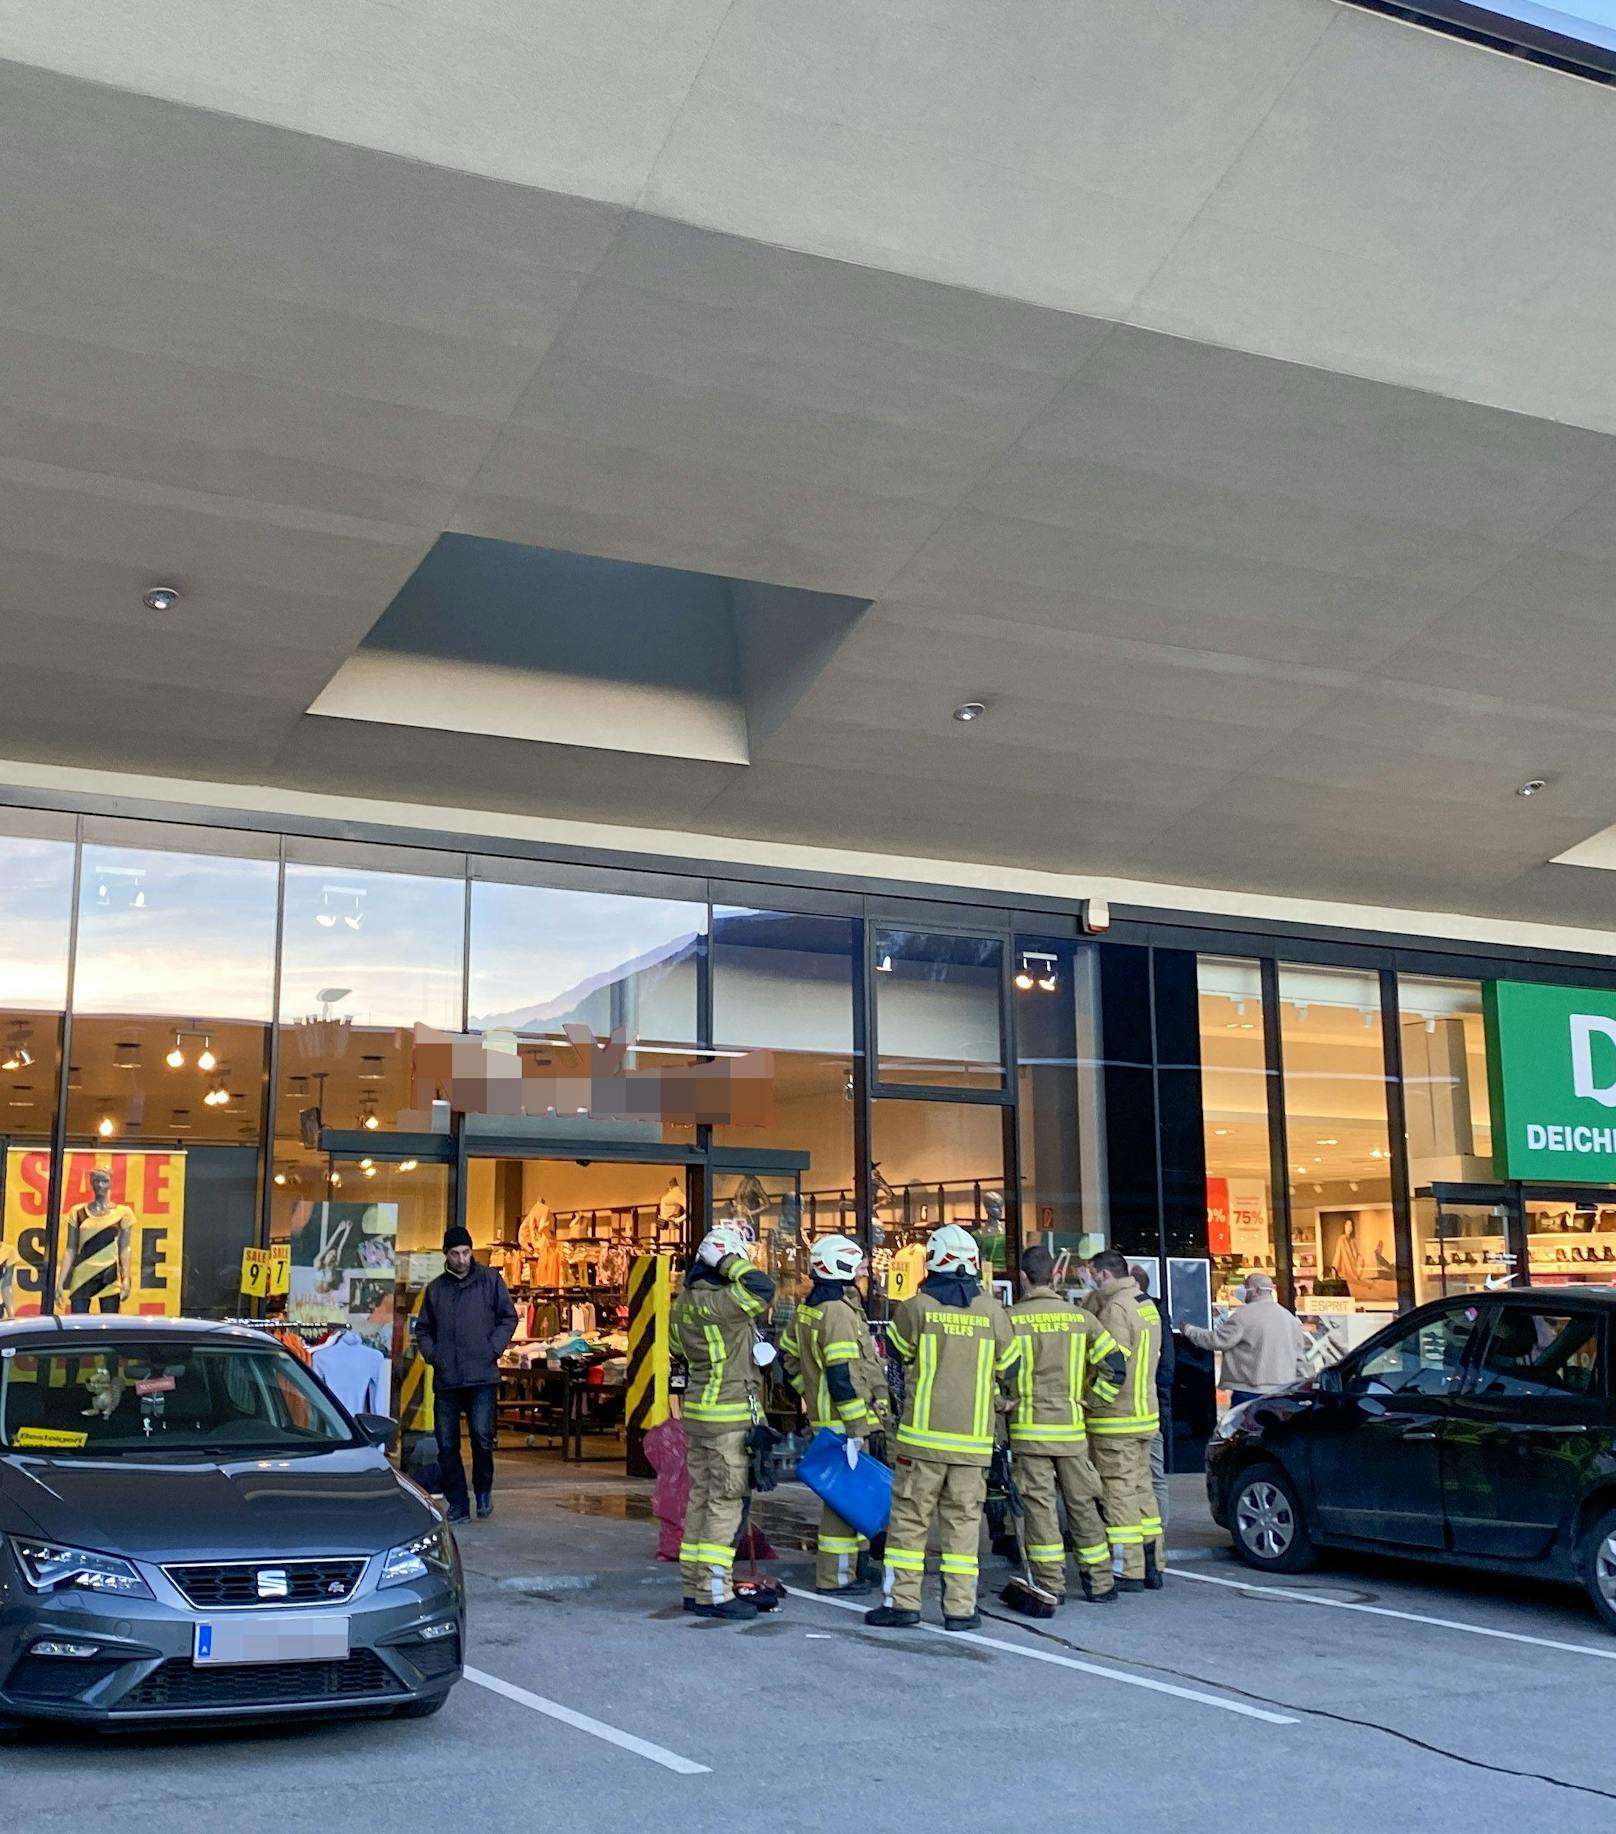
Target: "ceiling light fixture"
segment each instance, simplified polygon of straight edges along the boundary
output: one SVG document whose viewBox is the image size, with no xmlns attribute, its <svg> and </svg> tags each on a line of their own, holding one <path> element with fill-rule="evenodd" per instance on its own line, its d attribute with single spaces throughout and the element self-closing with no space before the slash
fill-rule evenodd
<svg viewBox="0 0 1616 1834">
<path fill-rule="evenodd" d="M 103 1114 L 97 1124 L 96 1132 L 103 1138 L 109 1138 L 116 1132 L 116 1124 L 110 1114 Z"/>
<path fill-rule="evenodd" d="M 175 1045 L 165 1055 L 165 1063 L 172 1069 L 179 1069 L 184 1067 L 186 1059 L 178 1037 L 176 1037 Z"/>
<path fill-rule="evenodd" d="M 1515 792 L 1518 796 L 1529 798 L 1543 791 L 1547 786 L 1547 780 L 1534 778 L 1527 781 L 1520 785 Z"/>
<path fill-rule="evenodd" d="M 876 972 L 889 973 L 894 972 L 891 954 L 883 954 L 876 965 Z"/>
<path fill-rule="evenodd" d="M 217 1064 L 217 1059 L 211 1048 L 211 1040 L 205 1037 L 203 1050 L 199 1053 L 196 1060 L 197 1068 L 205 1073 L 213 1071 Z"/>
<path fill-rule="evenodd" d="M 287 1182 L 287 1174 L 283 1171 L 274 1173 L 273 1183 L 278 1186 L 285 1186 Z"/>
<path fill-rule="evenodd" d="M 954 708 L 952 716 L 956 721 L 963 723 L 971 723 L 982 717 L 987 710 L 985 703 L 978 701 L 968 701 Z"/>
<path fill-rule="evenodd" d="M 155 612 L 165 613 L 172 609 L 182 596 L 177 588 L 167 585 L 157 585 L 147 590 L 143 595 L 142 601 L 146 608 Z"/>
<path fill-rule="evenodd" d="M 365 1115 L 362 1120 L 362 1125 L 366 1130 L 375 1131 L 379 1129 L 381 1124 L 378 1117 L 373 1111 Z"/>
<path fill-rule="evenodd" d="M 398 1163 L 397 1170 L 402 1173 L 406 1172 L 410 1172 L 417 1169 L 419 1161 L 412 1159 L 406 1159 Z"/>
</svg>

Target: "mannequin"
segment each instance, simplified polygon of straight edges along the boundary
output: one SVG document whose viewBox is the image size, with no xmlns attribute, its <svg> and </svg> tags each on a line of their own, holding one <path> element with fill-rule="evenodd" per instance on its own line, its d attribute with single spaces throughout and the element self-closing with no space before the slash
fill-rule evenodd
<svg viewBox="0 0 1616 1834">
<path fill-rule="evenodd" d="M 682 1181 L 678 1173 L 671 1175 L 667 1187 L 662 1194 L 658 1204 L 659 1220 L 665 1224 L 683 1222 L 687 1212 Z"/>
<path fill-rule="evenodd" d="M 552 1210 L 541 1194 L 529 1208 L 519 1225 L 518 1240 L 522 1253 L 533 1256 L 539 1252 L 546 1237 L 554 1234 L 554 1220 Z"/>
</svg>

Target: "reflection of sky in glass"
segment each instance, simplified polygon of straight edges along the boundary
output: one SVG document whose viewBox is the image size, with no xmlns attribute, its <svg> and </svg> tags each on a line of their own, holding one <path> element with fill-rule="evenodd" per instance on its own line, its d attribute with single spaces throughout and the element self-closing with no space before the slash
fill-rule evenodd
<svg viewBox="0 0 1616 1834">
<path fill-rule="evenodd" d="M 1535 0 L 1479 0 L 1487 9 L 1505 19 L 1521 21 L 1572 39 L 1616 50 L 1616 0 L 1562 0 L 1562 4 L 1540 4 Z"/>
<path fill-rule="evenodd" d="M 479 881 L 473 885 L 469 1006 L 473 1029 L 496 1023 L 518 1026 L 540 1022 L 579 1005 L 592 984 L 616 981 L 677 953 L 706 927 L 706 908 L 700 903 L 557 890 Z"/>
<path fill-rule="evenodd" d="M 420 1023 L 446 1030 L 460 1029 L 465 886 L 463 880 L 290 864 L 286 873 L 281 1019 L 290 1024 L 325 1012 L 367 1026 L 408 1026 Z"/>
<path fill-rule="evenodd" d="M 0 1007 L 12 1009 L 59 1009 L 64 1005 L 72 882 L 73 845 L 69 842 L 0 837 Z"/>
<path fill-rule="evenodd" d="M 78 949 L 74 981 L 74 1007 L 77 1012 L 268 1020 L 272 1001 L 277 870 L 273 862 L 85 845 L 80 889 Z"/>
</svg>

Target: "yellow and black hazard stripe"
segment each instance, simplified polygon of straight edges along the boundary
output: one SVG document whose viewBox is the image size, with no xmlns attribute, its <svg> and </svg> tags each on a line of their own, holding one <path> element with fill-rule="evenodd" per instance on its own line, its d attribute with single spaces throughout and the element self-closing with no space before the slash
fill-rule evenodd
<svg viewBox="0 0 1616 1834">
<path fill-rule="evenodd" d="M 629 1279 L 628 1359 L 625 1413 L 628 1428 L 643 1433 L 669 1417 L 669 1382 L 671 1342 L 669 1327 L 673 1262 L 668 1256 L 650 1255 L 635 1258 Z"/>
</svg>

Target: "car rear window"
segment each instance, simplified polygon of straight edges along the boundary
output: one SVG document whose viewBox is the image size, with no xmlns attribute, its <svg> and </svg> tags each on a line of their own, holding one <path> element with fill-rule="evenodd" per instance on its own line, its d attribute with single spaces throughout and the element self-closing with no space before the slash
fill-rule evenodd
<svg viewBox="0 0 1616 1834">
<path fill-rule="evenodd" d="M 1542 1311 L 1510 1306 L 1497 1314 L 1482 1355 L 1477 1381 L 1478 1392 L 1486 1395 L 1584 1397 L 1604 1395 L 1606 1386 L 1599 1318 L 1590 1313 Z"/>
<path fill-rule="evenodd" d="M 55 1456 L 163 1449 L 207 1455 L 322 1449 L 354 1443 L 352 1430 L 294 1357 L 274 1345 L 228 1340 L 109 1340 L 98 1332 L 93 1343 L 74 1348 L 6 1349 L 0 1353 L 0 1446 L 17 1451 L 37 1450 Z"/>
</svg>

